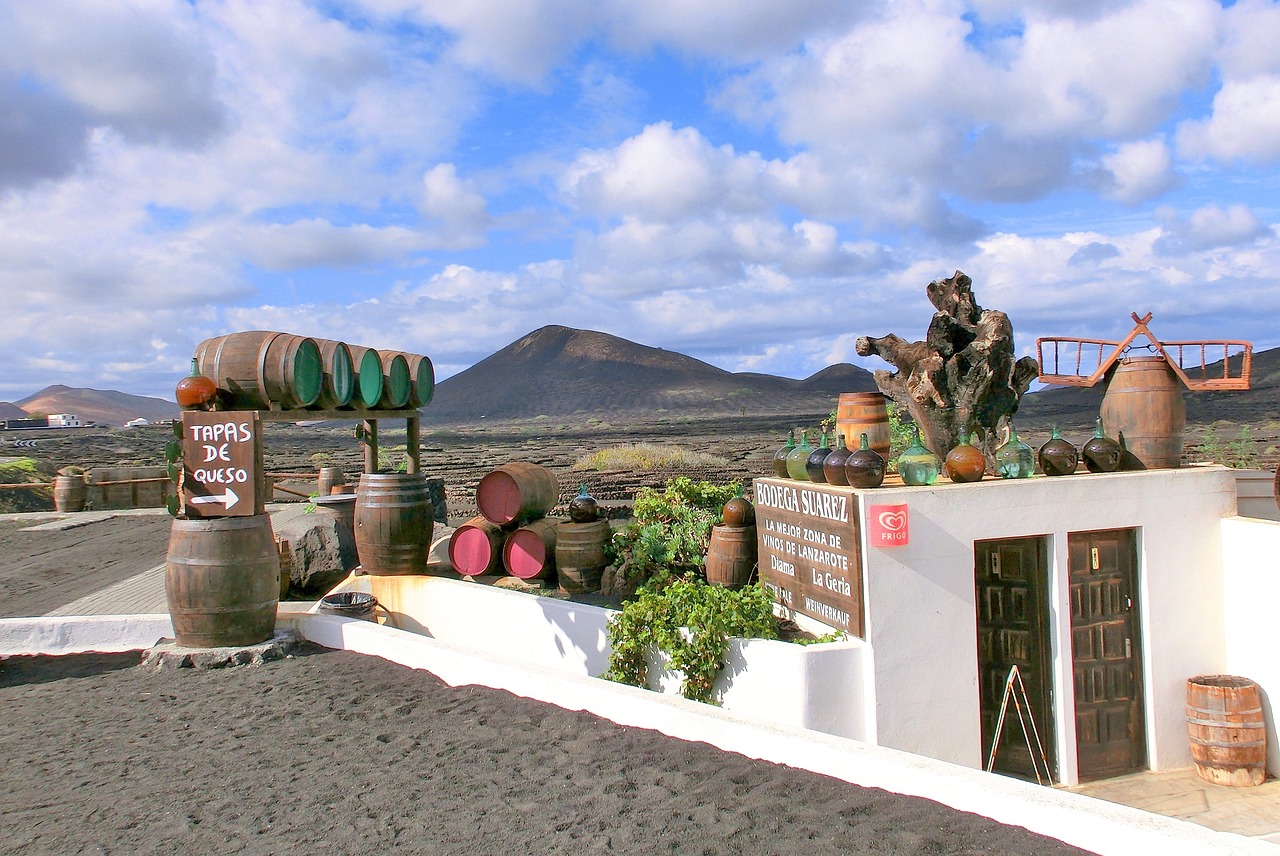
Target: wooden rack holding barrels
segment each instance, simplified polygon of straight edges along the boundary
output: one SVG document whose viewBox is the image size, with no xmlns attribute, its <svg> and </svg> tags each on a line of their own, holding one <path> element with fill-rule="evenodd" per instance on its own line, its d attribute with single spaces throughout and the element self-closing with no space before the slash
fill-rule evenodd
<svg viewBox="0 0 1280 856">
<path fill-rule="evenodd" d="M 1249 388 L 1252 343 L 1238 340 L 1196 341 L 1160 341 L 1147 327 L 1153 316 L 1149 312 L 1143 317 L 1131 312 L 1135 327 L 1121 342 L 1069 337 L 1042 337 L 1036 341 L 1041 383 L 1089 388 L 1105 378 L 1108 386 L 1102 402 L 1101 416 L 1104 427 L 1112 436 L 1123 435 L 1128 450 L 1147 468 L 1177 468 L 1181 462 L 1186 416 L 1182 388 L 1194 391 L 1240 390 Z M 1147 338 L 1146 354 L 1132 354 L 1139 335 Z M 1210 359 L 1221 358 L 1221 372 L 1209 373 Z"/>
</svg>

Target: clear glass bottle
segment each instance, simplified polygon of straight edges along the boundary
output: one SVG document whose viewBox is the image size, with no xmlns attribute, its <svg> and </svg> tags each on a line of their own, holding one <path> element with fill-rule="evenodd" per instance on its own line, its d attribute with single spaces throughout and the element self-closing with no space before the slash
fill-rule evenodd
<svg viewBox="0 0 1280 856">
<path fill-rule="evenodd" d="M 935 483 L 940 473 L 942 462 L 939 457 L 922 444 L 918 426 L 912 425 L 912 444 L 899 456 L 897 465 L 899 474 L 906 485 L 915 486 L 931 485 Z"/>
<path fill-rule="evenodd" d="M 1030 477 L 1035 471 L 1035 454 L 1029 445 L 1019 439 L 1015 428 L 1010 423 L 1009 430 L 1009 439 L 997 449 L 995 454 L 996 470 L 1001 477 L 1009 479 Z"/>
</svg>

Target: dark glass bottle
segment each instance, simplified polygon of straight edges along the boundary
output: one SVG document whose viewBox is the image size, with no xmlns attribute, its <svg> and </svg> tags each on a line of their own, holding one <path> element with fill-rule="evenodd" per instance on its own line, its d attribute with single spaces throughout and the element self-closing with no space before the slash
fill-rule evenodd
<svg viewBox="0 0 1280 856">
<path fill-rule="evenodd" d="M 826 482 L 833 485 L 847 486 L 848 482 L 845 467 L 847 459 L 853 452 L 847 447 L 844 434 L 837 434 L 838 441 L 829 454 L 823 461 L 823 468 Z"/>
<path fill-rule="evenodd" d="M 582 484 L 578 495 L 571 500 L 568 507 L 569 516 L 572 522 L 579 523 L 593 522 L 597 520 L 599 511 L 597 501 L 587 491 L 586 484 Z"/>
<path fill-rule="evenodd" d="M 845 474 L 849 486 L 860 488 L 878 488 L 883 482 L 886 469 L 885 459 L 870 447 L 867 433 L 861 433 L 859 448 L 851 452 L 845 462 Z"/>
<path fill-rule="evenodd" d="M 1116 471 L 1120 464 L 1122 451 L 1119 442 L 1104 435 L 1101 417 L 1095 420 L 1095 435 L 1085 443 L 1081 450 L 1081 455 L 1089 472 L 1096 473 L 1108 473 Z"/>
<path fill-rule="evenodd" d="M 726 502 L 722 510 L 722 523 L 727 526 L 736 527 L 752 526 L 755 522 L 755 509 L 751 502 L 744 497 L 742 485 L 738 484 L 736 491 L 736 495 Z"/>
<path fill-rule="evenodd" d="M 970 443 L 970 434 L 966 428 L 961 430 L 959 442 L 947 455 L 944 462 L 944 468 L 947 476 L 952 482 L 959 483 L 975 482 L 982 479 L 986 470 L 986 458 L 982 451 Z"/>
<path fill-rule="evenodd" d="M 176 401 L 180 408 L 187 410 L 208 410 L 216 400 L 217 390 L 216 384 L 212 379 L 202 376 L 199 371 L 197 358 L 192 357 L 189 374 L 181 379 L 176 386 L 175 391 Z"/>
<path fill-rule="evenodd" d="M 1073 445 L 1062 438 L 1057 425 L 1052 428 L 1050 440 L 1040 447 L 1037 455 L 1041 471 L 1048 476 L 1060 476 L 1075 473 L 1079 460 L 1079 455 L 1077 450 Z"/>
<path fill-rule="evenodd" d="M 933 485 L 940 474 L 942 463 L 938 456 L 924 446 L 921 441 L 918 426 L 912 425 L 913 442 L 899 457 L 897 465 L 899 474 L 906 485 L 913 486 Z"/>
<path fill-rule="evenodd" d="M 826 483 L 826 479 L 823 465 L 826 458 L 832 451 L 828 443 L 828 433 L 822 432 L 820 446 L 811 452 L 806 460 L 805 467 L 808 478 L 812 483 Z"/>
<path fill-rule="evenodd" d="M 787 441 L 785 445 L 776 451 L 773 457 L 773 463 L 775 475 L 779 478 L 788 478 L 789 474 L 787 468 L 787 456 L 796 447 L 794 429 L 789 431 Z"/>
<path fill-rule="evenodd" d="M 805 464 L 813 449 L 809 444 L 807 431 L 803 431 L 801 435 L 801 442 L 788 453 L 787 460 L 788 476 L 792 479 L 802 481 L 809 480 Z"/>
</svg>

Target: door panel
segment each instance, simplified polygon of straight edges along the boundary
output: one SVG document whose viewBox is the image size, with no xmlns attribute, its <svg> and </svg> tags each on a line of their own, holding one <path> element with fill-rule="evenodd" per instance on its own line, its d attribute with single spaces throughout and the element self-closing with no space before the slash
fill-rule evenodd
<svg viewBox="0 0 1280 856">
<path fill-rule="evenodd" d="M 1113 530 L 1072 534 L 1068 538 L 1076 735 L 1080 779 L 1089 780 L 1122 774 L 1146 767 L 1142 704 L 1140 656 L 1137 643 L 1135 570 L 1136 542 L 1133 530 Z"/>
<path fill-rule="evenodd" d="M 975 581 L 977 604 L 977 633 L 983 765 L 989 755 L 1011 665 L 1018 666 L 1031 708 L 1031 714 L 1052 775 L 1057 778 L 1056 761 L 1053 752 L 1049 658 L 1048 613 L 1046 596 L 1048 573 L 1046 544 L 1042 537 L 975 542 Z M 996 771 L 1035 780 L 1035 768 L 1012 700 L 1007 709 L 994 767 Z"/>
</svg>

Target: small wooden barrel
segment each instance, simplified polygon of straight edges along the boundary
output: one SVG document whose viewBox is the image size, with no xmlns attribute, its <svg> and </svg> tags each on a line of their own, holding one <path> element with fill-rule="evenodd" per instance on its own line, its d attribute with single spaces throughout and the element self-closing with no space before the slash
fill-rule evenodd
<svg viewBox="0 0 1280 856">
<path fill-rule="evenodd" d="M 84 510 L 86 503 L 86 480 L 82 473 L 72 475 L 59 475 L 55 476 L 53 488 L 53 498 L 55 509 L 60 512 L 78 512 Z"/>
<path fill-rule="evenodd" d="M 555 560 L 559 588 L 567 594 L 599 591 L 603 570 L 607 566 L 606 547 L 611 536 L 611 529 L 607 519 L 583 523 L 563 522 L 556 527 Z"/>
<path fill-rule="evenodd" d="M 1163 356 L 1141 356 L 1122 358 L 1111 371 L 1101 406 L 1101 418 L 1108 431 L 1117 434 L 1123 433 L 1126 448 L 1147 468 L 1175 468 L 1180 466 L 1183 451 L 1186 414 L 1181 382 Z"/>
<path fill-rule="evenodd" d="M 706 582 L 738 590 L 751 582 L 757 565 L 757 555 L 756 526 L 731 527 L 720 524 L 713 526 L 706 561 Z"/>
<path fill-rule="evenodd" d="M 339 467 L 333 466 L 324 466 L 319 468 L 317 480 L 317 494 L 321 497 L 329 496 L 332 492 L 332 488 L 336 485 L 341 485 L 345 483 L 345 475 Z"/>
<path fill-rule="evenodd" d="M 503 547 L 503 563 L 510 575 L 523 579 L 541 579 L 549 575 L 555 568 L 556 527 L 564 521 L 559 518 L 540 518 L 512 531 L 506 536 Z"/>
<path fill-rule="evenodd" d="M 408 363 L 412 385 L 412 390 L 410 398 L 410 405 L 414 407 L 426 406 L 432 400 L 434 393 L 435 380 L 433 363 L 428 357 L 416 354 L 404 354 Z"/>
<path fill-rule="evenodd" d="M 319 347 L 315 340 L 307 337 L 272 331 L 246 331 L 208 339 L 198 344 L 195 354 L 201 374 L 216 381 L 221 403 L 229 409 L 305 408 L 317 404 L 323 387 L 324 371 Z"/>
<path fill-rule="evenodd" d="M 1262 785 L 1266 775 L 1266 734 L 1260 689 L 1254 681 L 1241 677 L 1226 675 L 1205 675 L 1187 680 L 1187 721 L 1191 753 L 1200 777 L 1209 782 L 1236 787 Z"/>
<path fill-rule="evenodd" d="M 433 513 L 423 474 L 401 473 L 367 473 L 360 476 L 355 507 L 355 538 L 357 554 L 364 572 L 371 575 L 424 574 L 434 526 Z"/>
<path fill-rule="evenodd" d="M 281 589 L 279 557 L 268 514 L 193 520 L 176 519 L 172 522 L 166 562 L 166 594 L 177 643 L 182 646 L 200 648 L 252 645 L 266 641 L 274 635 L 276 613 Z"/>
<path fill-rule="evenodd" d="M 456 529 L 450 537 L 448 548 L 448 556 L 453 567 L 461 576 L 476 576 L 499 573 L 502 568 L 504 533 L 500 527 L 481 516 L 475 516 Z"/>
<path fill-rule="evenodd" d="M 380 406 L 392 409 L 401 409 L 409 406 L 412 392 L 412 380 L 408 361 L 402 352 L 382 350 L 378 352 L 381 362 L 384 381 L 383 395 Z"/>
<path fill-rule="evenodd" d="M 356 380 L 355 403 L 366 408 L 377 408 L 383 396 L 384 388 L 384 380 L 381 360 L 378 352 L 372 349 L 349 344 Z"/>
<path fill-rule="evenodd" d="M 339 341 L 319 339 L 317 343 L 320 350 L 323 372 L 322 392 L 317 404 L 324 408 L 339 408 L 351 406 L 355 394 L 356 388 L 355 370 L 350 350 L 346 344 Z"/>
<path fill-rule="evenodd" d="M 890 432 L 886 398 L 881 392 L 840 393 L 837 406 L 836 431 L 844 435 L 846 448 L 853 450 L 859 449 L 861 433 L 867 433 L 870 447 L 887 460 L 890 456 Z"/>
<path fill-rule="evenodd" d="M 511 462 L 500 467 L 483 476 L 476 488 L 476 503 L 481 514 L 491 522 L 504 526 L 526 520 L 531 520 L 546 514 L 558 502 L 559 484 L 553 473 L 545 467 L 527 462 Z"/>
</svg>

